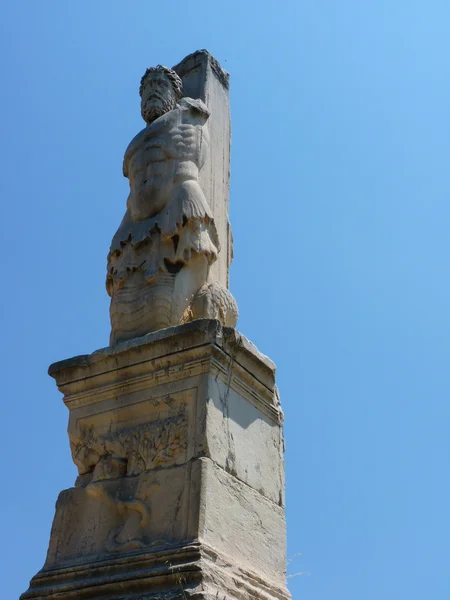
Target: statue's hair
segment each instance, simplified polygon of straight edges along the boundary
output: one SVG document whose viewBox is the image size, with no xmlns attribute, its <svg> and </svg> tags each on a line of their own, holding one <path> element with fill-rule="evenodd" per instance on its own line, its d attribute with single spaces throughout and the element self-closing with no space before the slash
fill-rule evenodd
<svg viewBox="0 0 450 600">
<path fill-rule="evenodd" d="M 152 67 L 148 68 L 144 74 L 141 79 L 139 91 L 141 98 L 144 85 L 146 80 L 149 75 L 156 72 L 164 74 L 170 81 L 174 90 L 176 97 L 177 101 L 183 97 L 183 85 L 181 79 L 176 72 L 169 68 L 161 65 L 157 65 L 156 67 Z"/>
</svg>

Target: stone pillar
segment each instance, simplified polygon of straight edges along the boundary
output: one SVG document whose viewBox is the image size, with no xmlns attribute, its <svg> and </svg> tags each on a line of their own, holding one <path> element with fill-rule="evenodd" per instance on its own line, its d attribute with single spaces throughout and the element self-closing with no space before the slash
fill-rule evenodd
<svg viewBox="0 0 450 600">
<path fill-rule="evenodd" d="M 229 220 L 230 159 L 231 129 L 229 95 L 229 74 L 223 69 L 215 58 L 206 50 L 201 50 L 189 55 L 173 68 L 182 79 L 185 95 L 193 98 L 202 100 L 208 107 L 211 113 L 208 123 L 210 142 L 205 164 L 200 172 L 199 181 L 214 215 L 221 248 L 216 262 L 211 266 L 210 279 L 221 283 L 224 287 L 228 289 L 229 269 L 233 255 L 232 238 Z"/>
<path fill-rule="evenodd" d="M 217 320 L 198 320 L 51 365 L 49 372 L 55 379 L 70 413 L 68 430 L 73 459 L 80 472 L 74 487 L 62 492 L 58 498 L 46 562 L 20 599 L 97 600 L 270 599 L 289 599 L 285 583 L 285 536 L 282 416 L 275 384 L 275 366 L 235 329 L 223 328 Z"/>
</svg>

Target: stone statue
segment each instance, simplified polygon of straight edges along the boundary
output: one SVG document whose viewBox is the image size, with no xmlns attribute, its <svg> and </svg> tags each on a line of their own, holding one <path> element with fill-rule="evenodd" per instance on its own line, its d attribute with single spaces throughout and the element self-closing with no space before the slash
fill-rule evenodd
<svg viewBox="0 0 450 600">
<path fill-rule="evenodd" d="M 85 600 L 89 598 L 125 600 L 292 600 L 286 586 L 286 548 L 284 506 L 283 416 L 275 382 L 275 365 L 235 329 L 238 308 L 227 288 L 232 252 L 232 238 L 228 216 L 230 151 L 229 76 L 210 53 L 202 49 L 184 58 L 173 70 L 159 66 L 147 70 L 141 81 L 141 112 L 147 126 L 132 140 L 124 156 L 124 174 L 130 182 L 126 213 L 112 242 L 108 258 L 107 287 L 111 300 L 111 345 L 88 355 L 76 356 L 51 365 L 48 373 L 55 379 L 69 413 L 68 431 L 73 461 L 79 470 L 75 485 L 59 493 L 46 561 L 20 600 Z"/>
<path fill-rule="evenodd" d="M 219 319 L 224 326 L 235 327 L 238 313 L 235 301 L 229 291 L 219 282 L 210 280 L 210 267 L 217 257 L 220 247 L 214 217 L 199 183 L 198 177 L 208 151 L 208 128 L 209 110 L 201 100 L 184 97 L 182 81 L 175 71 L 159 65 L 146 70 L 140 84 L 141 112 L 147 126 L 134 137 L 124 154 L 123 173 L 129 179 L 130 191 L 125 215 L 112 241 L 108 258 L 106 287 L 111 298 L 110 313 L 112 330 L 110 340 L 111 345 L 158 330 L 200 318 Z"/>
</svg>

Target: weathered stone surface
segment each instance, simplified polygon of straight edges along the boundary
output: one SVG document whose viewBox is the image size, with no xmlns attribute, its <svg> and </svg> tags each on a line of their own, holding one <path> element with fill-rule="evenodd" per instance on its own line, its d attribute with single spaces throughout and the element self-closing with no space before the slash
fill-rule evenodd
<svg viewBox="0 0 450 600">
<path fill-rule="evenodd" d="M 184 598 L 288 598 L 285 586 L 285 539 L 282 418 L 275 382 L 275 366 L 235 330 L 223 328 L 218 321 L 200 320 L 51 365 L 49 372 L 56 379 L 70 413 L 68 429 L 72 452 L 79 474 L 74 487 L 59 494 L 46 563 L 21 600 L 55 597 L 66 599 L 94 597 L 107 599 L 177 598 L 183 589 Z"/>
<path fill-rule="evenodd" d="M 235 330 L 237 306 L 228 289 L 228 273 L 232 255 L 232 240 L 228 218 L 230 143 L 228 75 L 208 52 L 199 50 L 172 69 L 160 66 L 148 69 L 141 81 L 141 112 L 147 126 L 134 137 L 125 153 L 123 169 L 131 187 L 125 215 L 113 239 L 108 257 L 107 290 L 111 297 L 111 346 L 53 364 L 50 369 L 69 411 L 68 431 L 72 456 L 79 472 L 73 487 L 62 492 L 58 498 L 46 562 L 20 600 L 254 600 L 289 600 L 286 583 L 282 414 L 275 382 L 275 365 Z"/>
<path fill-rule="evenodd" d="M 284 509 L 268 499 L 262 494 L 244 483 L 211 460 L 203 458 L 200 459 L 202 478 L 200 541 L 204 541 L 220 555 L 228 557 L 238 564 L 279 585 L 284 581 L 286 561 Z"/>
<path fill-rule="evenodd" d="M 95 561 L 99 556 L 120 555 L 124 552 L 155 549 L 160 550 L 198 538 L 198 525 L 197 504 L 199 482 L 192 478 L 192 465 L 188 464 L 177 468 L 148 471 L 139 475 L 93 482 L 63 491 L 58 499 L 55 518 L 45 568 L 85 563 L 88 556 Z"/>
<path fill-rule="evenodd" d="M 204 192 L 213 213 L 221 250 L 216 260 L 211 266 L 210 272 L 211 280 L 220 282 L 224 287 L 228 287 L 229 277 L 229 269 L 233 255 L 233 243 L 229 219 L 230 161 L 231 129 L 229 95 L 229 75 L 222 68 L 216 59 L 206 50 L 201 50 L 191 54 L 173 68 L 182 79 L 184 91 L 187 96 L 203 101 L 210 111 L 210 116 L 208 120 L 209 144 L 203 167 L 199 173 L 199 183 Z"/>
<path fill-rule="evenodd" d="M 70 392 L 72 393 L 79 389 L 90 389 L 92 382 L 80 380 L 87 375 L 90 377 L 102 373 L 115 372 L 114 381 L 122 381 L 127 374 L 121 369 L 141 363 L 142 354 L 149 360 L 170 356 L 186 349 L 209 344 L 215 345 L 231 356 L 239 352 L 239 360 L 245 370 L 253 369 L 255 378 L 271 391 L 275 391 L 275 365 L 268 357 L 258 351 L 254 345 L 236 330 L 222 327 L 216 320 L 205 319 L 200 321 L 185 324 L 181 327 L 173 327 L 162 330 L 112 346 L 100 349 L 89 355 L 81 355 L 54 363 L 49 368 L 49 376 L 54 377 L 60 390 L 65 394 L 65 385 L 71 383 Z"/>
<path fill-rule="evenodd" d="M 112 241 L 108 257 L 107 290 L 110 296 L 111 344 L 199 318 L 219 319 L 223 325 L 235 327 L 237 319 L 237 306 L 228 289 L 228 268 L 231 257 L 231 236 L 228 223 L 229 131 L 229 114 L 227 76 L 208 53 L 200 52 L 190 56 L 177 67 L 184 80 L 173 70 L 160 66 L 148 69 L 141 80 L 141 114 L 147 125 L 130 143 L 125 153 L 123 171 L 131 184 L 125 215 Z M 226 250 L 216 269 L 211 268 L 220 251 L 222 242 Z M 195 94 L 194 98 L 184 97 L 183 82 Z M 200 97 L 211 102 L 215 114 L 211 118 L 211 109 Z M 212 128 L 210 140 L 209 120 Z"/>
<path fill-rule="evenodd" d="M 282 417 L 274 381 L 275 367 L 266 357 L 262 357 L 246 339 L 234 330 L 223 328 L 217 321 L 199 320 L 171 329 L 170 336 L 157 332 L 125 344 L 52 365 L 50 372 L 55 378 L 70 412 L 68 429 L 73 459 L 79 470 L 81 483 L 109 478 L 122 468 L 122 475 L 133 476 L 150 469 L 180 465 L 202 456 L 208 456 L 219 465 L 279 505 L 284 504 Z"/>
<path fill-rule="evenodd" d="M 285 588 L 247 569 L 235 561 L 221 555 L 205 544 L 197 541 L 190 544 L 150 552 L 130 553 L 120 557 L 116 556 L 100 561 L 68 567 L 56 570 L 50 569 L 41 571 L 33 580 L 33 586 L 22 596 L 20 600 L 41 600 L 45 599 L 72 600 L 171 600 L 289 600 L 290 597 Z"/>
</svg>

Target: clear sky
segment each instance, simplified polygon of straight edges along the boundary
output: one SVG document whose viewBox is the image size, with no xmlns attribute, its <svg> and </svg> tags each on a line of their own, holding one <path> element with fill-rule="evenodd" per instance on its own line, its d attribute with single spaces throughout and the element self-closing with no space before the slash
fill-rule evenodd
<svg viewBox="0 0 450 600">
<path fill-rule="evenodd" d="M 128 185 L 121 172 L 124 148 L 140 127 L 138 84 L 145 67 L 159 63 L 171 66 L 196 49 L 207 47 L 230 73 L 233 130 L 231 216 L 236 247 L 230 286 L 240 306 L 239 329 L 278 364 L 278 382 L 285 414 L 289 574 L 289 585 L 295 600 L 443 600 L 450 597 L 449 456 L 450 256 L 450 6 L 447 0 L 333 0 L 169 2 L 103 0 L 18 0 L 2 3 L 0 18 L 1 238 L 3 244 L 1 310 L 3 491 L 0 495 L 2 522 L 2 598 L 15 600 L 44 563 L 57 494 L 76 479 L 66 434 L 67 411 L 53 381 L 46 374 L 49 363 L 107 345 L 109 332 L 108 301 L 104 286 L 106 253 L 124 210 Z"/>
</svg>

